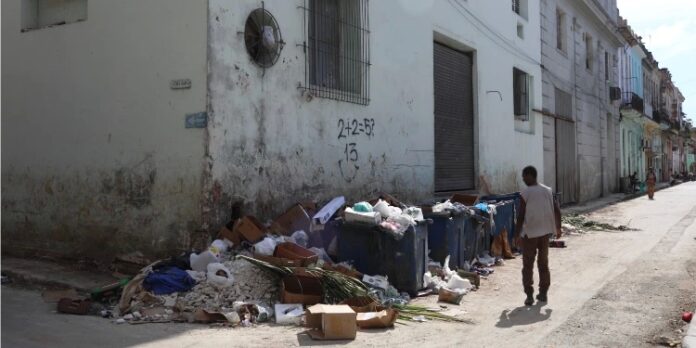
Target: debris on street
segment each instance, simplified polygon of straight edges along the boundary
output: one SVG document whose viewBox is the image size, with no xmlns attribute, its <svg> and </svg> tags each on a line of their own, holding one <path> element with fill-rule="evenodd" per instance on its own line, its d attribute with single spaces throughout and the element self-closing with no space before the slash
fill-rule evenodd
<svg viewBox="0 0 696 348">
<path fill-rule="evenodd" d="M 420 205 L 408 205 L 383 192 L 377 197 L 347 205 L 344 197 L 333 198 L 322 206 L 312 202 L 297 203 L 266 225 L 254 216 L 238 214 L 238 218 L 222 226 L 217 238 L 198 250 L 192 250 L 151 262 L 139 251 L 115 257 L 111 268 L 121 280 L 95 289 L 86 297 L 81 297 L 74 290 L 44 293 L 44 299 L 58 303 L 60 313 L 95 314 L 119 324 L 135 324 L 183 322 L 235 327 L 253 327 L 266 322 L 306 327 L 308 335 L 314 339 L 354 339 L 358 330 L 393 327 L 396 321 L 407 322 L 441 321 L 457 323 L 472 323 L 469 319 L 444 314 L 442 308 L 429 308 L 412 304 L 412 299 L 419 296 L 436 296 L 440 302 L 459 305 L 467 294 L 485 285 L 482 281 L 504 264 L 503 258 L 514 258 L 517 251 L 512 243 L 517 194 L 486 197 L 455 195 L 447 199 Z"/>
</svg>

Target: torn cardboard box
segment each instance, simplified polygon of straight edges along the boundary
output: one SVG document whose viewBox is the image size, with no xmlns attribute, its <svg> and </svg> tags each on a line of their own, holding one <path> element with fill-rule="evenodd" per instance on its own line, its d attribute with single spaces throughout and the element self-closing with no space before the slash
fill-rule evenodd
<svg viewBox="0 0 696 348">
<path fill-rule="evenodd" d="M 299 303 L 306 305 L 313 305 L 322 301 L 322 286 L 321 282 L 318 278 L 306 276 L 294 276 L 288 276 L 283 278 L 281 284 L 281 302 L 286 304 Z"/>
<path fill-rule="evenodd" d="M 271 226 L 270 231 L 271 233 L 283 235 L 290 235 L 296 231 L 302 230 L 309 234 L 311 231 L 312 220 L 308 211 L 308 210 L 312 211 L 311 206 L 307 207 L 308 203 L 303 206 L 302 204 L 297 204 L 275 219 Z"/>
<path fill-rule="evenodd" d="M 318 340 L 330 340 L 355 339 L 357 330 L 356 318 L 356 314 L 348 305 L 331 305 L 320 304 L 308 307 L 305 313 L 306 327 L 311 328 L 307 332 L 311 338 Z"/>
<path fill-rule="evenodd" d="M 235 222 L 231 222 L 226 225 L 223 225 L 218 235 L 218 239 L 224 239 L 228 240 L 233 243 L 233 246 L 237 247 L 241 244 L 242 238 L 241 234 L 239 234 L 239 231 L 235 231 L 235 226 L 238 224 L 239 220 Z"/>
<path fill-rule="evenodd" d="M 235 224 L 233 234 L 238 233 L 242 238 L 251 243 L 256 243 L 260 241 L 265 237 L 267 230 L 265 226 L 253 216 L 246 216 L 242 218 Z M 230 241 L 234 243 L 234 239 Z"/>
</svg>

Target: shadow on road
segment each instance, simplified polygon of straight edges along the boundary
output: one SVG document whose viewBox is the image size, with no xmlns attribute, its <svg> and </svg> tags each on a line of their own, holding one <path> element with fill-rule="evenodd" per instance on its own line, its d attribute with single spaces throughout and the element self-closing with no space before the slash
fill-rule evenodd
<svg viewBox="0 0 696 348">
<path fill-rule="evenodd" d="M 549 319 L 553 309 L 545 309 L 542 315 L 542 307 L 544 306 L 538 303 L 532 306 L 521 306 L 511 311 L 506 309 L 502 311 L 499 320 L 496 324 L 496 327 L 503 328 L 509 328 L 515 326 L 529 325 Z"/>
</svg>

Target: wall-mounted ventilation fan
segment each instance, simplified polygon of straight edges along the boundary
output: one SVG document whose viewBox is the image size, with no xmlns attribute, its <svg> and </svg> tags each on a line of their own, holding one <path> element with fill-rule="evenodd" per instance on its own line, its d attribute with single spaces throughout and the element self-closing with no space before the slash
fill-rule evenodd
<svg viewBox="0 0 696 348">
<path fill-rule="evenodd" d="M 244 35 L 246 48 L 253 61 L 258 65 L 265 69 L 275 64 L 279 57 L 282 49 L 285 43 L 282 38 L 278 23 L 272 15 L 263 7 L 256 9 L 251 12 L 246 21 Z"/>
</svg>

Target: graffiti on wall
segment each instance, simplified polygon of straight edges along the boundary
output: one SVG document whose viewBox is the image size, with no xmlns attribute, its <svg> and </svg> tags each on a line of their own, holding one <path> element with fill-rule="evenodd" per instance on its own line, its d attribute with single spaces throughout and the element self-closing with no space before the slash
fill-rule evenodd
<svg viewBox="0 0 696 348">
<path fill-rule="evenodd" d="M 337 138 L 341 144 L 343 152 L 341 157 L 338 161 L 339 170 L 344 180 L 349 183 L 353 181 L 360 170 L 359 161 L 361 157 L 359 143 L 361 139 L 370 139 L 374 138 L 375 134 L 374 130 L 376 121 L 372 118 L 357 119 L 353 118 L 340 118 L 337 123 L 338 131 Z"/>
</svg>

